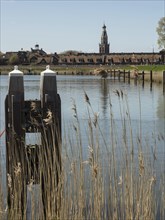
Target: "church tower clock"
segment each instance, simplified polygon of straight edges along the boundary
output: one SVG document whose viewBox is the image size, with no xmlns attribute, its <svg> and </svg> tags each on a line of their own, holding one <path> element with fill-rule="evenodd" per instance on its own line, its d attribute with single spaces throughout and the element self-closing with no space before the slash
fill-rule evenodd
<svg viewBox="0 0 165 220">
<path fill-rule="evenodd" d="M 109 50 L 108 37 L 105 24 L 104 24 L 102 28 L 103 28 L 101 38 L 101 43 L 99 45 L 99 53 L 104 54 L 109 54 Z"/>
</svg>

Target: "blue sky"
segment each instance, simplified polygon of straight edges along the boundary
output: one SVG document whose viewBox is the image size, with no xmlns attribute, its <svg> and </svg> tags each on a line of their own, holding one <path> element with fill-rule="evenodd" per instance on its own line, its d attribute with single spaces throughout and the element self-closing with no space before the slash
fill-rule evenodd
<svg viewBox="0 0 165 220">
<path fill-rule="evenodd" d="M 165 15 L 165 0 L 131 0 L 127 1 L 123 0 L 108 0 L 86 1 L 88 0 L 78 1 L 54 1 L 43 1 L 35 0 L 31 1 L 19 0 L 1 0 L 1 38 L 0 49 L 2 52 L 11 51 L 17 51 L 22 48 L 25 50 L 30 50 L 36 43 L 48 53 L 61 52 L 68 50 L 75 50 L 85 52 L 99 52 L 99 44 L 101 39 L 102 27 L 104 23 L 106 24 L 111 53 L 112 52 L 148 52 L 155 51 L 159 51 L 157 40 L 158 36 L 156 32 L 156 29 L 159 19 Z"/>
</svg>

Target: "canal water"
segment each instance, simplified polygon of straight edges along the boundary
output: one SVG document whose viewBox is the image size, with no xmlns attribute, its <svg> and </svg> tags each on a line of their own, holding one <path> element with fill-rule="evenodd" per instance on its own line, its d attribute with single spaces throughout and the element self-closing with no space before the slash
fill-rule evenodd
<svg viewBox="0 0 165 220">
<path fill-rule="evenodd" d="M 75 104 L 77 109 L 78 117 L 82 131 L 81 136 L 84 149 L 83 152 L 85 157 L 87 157 L 89 144 L 88 141 L 88 126 L 90 117 L 93 121 L 97 114 L 102 141 L 100 141 L 100 145 L 104 142 L 106 142 L 106 148 L 110 143 L 110 134 L 111 130 L 110 125 L 112 120 L 116 127 L 116 136 L 120 139 L 123 134 L 122 132 L 124 123 L 130 120 L 131 122 L 131 129 L 133 130 L 133 139 L 141 138 L 149 146 L 151 154 L 153 149 L 155 151 L 158 159 L 157 170 L 160 171 L 164 165 L 165 145 L 164 141 L 165 135 L 165 95 L 163 95 L 162 84 L 153 84 L 151 89 L 150 84 L 145 81 L 144 88 L 139 81 L 137 84 L 133 81 L 129 82 L 125 82 L 112 78 L 102 79 L 98 76 L 75 76 L 57 75 L 57 89 L 61 98 L 62 118 L 62 133 L 65 138 L 69 135 L 74 142 L 75 135 L 70 133 L 74 132 L 74 126 L 76 122 L 76 118 L 74 116 L 73 105 Z M 40 76 L 26 75 L 24 76 L 25 96 L 25 100 L 32 99 L 40 99 L 39 89 L 40 81 Z M 8 87 L 8 76 L 0 76 L 0 132 L 4 131 L 5 125 L 4 102 Z M 5 132 L 0 139 L 1 164 L 3 176 L 5 173 Z M 27 137 L 27 141 L 34 141 L 33 136 Z M 89 100 L 85 100 L 85 93 L 88 96 Z M 103 155 L 104 153 L 105 144 L 103 147 Z M 109 156 L 106 152 L 104 156 Z M 118 147 L 120 152 L 120 144 Z M 129 123 L 127 123 L 126 130 L 128 125 Z M 129 118 L 130 115 L 131 120 Z"/>
<path fill-rule="evenodd" d="M 111 119 L 111 110 L 113 113 L 113 119 L 115 120 L 117 128 L 120 130 L 120 126 L 124 116 L 123 110 L 127 102 L 128 105 L 129 113 L 131 120 L 131 125 L 134 130 L 134 134 L 138 135 L 138 132 L 142 133 L 143 137 L 149 137 L 153 134 L 157 135 L 165 133 L 165 97 L 163 94 L 161 84 L 153 84 L 151 89 L 149 83 L 145 83 L 144 87 L 140 84 L 135 84 L 133 80 L 130 84 L 119 81 L 112 78 L 102 79 L 98 76 L 67 76 L 57 75 L 57 86 L 58 92 L 61 98 L 62 116 L 63 128 L 71 124 L 74 120 L 73 104 L 76 104 L 79 119 L 82 125 L 85 124 L 89 117 L 87 110 L 89 106 L 85 101 L 85 93 L 88 95 L 92 110 L 98 117 L 102 132 L 106 140 L 109 133 L 108 127 Z M 34 99 L 40 99 L 39 89 L 40 83 L 40 76 L 31 76 L 24 75 L 25 96 L 25 100 Z M 4 130 L 5 126 L 4 101 L 8 88 L 8 76 L 0 76 L 0 133 Z M 5 153 L 5 133 L 0 140 L 0 148 L 3 157 Z M 119 98 L 116 91 L 122 92 L 127 99 L 127 101 L 123 101 L 121 97 L 119 101 Z M 85 133 L 83 138 L 85 140 Z M 159 151 L 164 150 L 160 148 Z"/>
<path fill-rule="evenodd" d="M 73 103 L 76 104 L 79 119 L 82 123 L 88 119 L 87 110 L 87 104 L 85 101 L 85 93 L 88 95 L 90 103 L 94 112 L 98 114 L 99 121 L 106 136 L 106 129 L 110 120 L 110 108 L 113 112 L 113 118 L 119 125 L 121 120 L 121 108 L 124 108 L 124 102 L 120 101 L 116 92 L 117 90 L 126 94 L 131 121 L 133 128 L 138 129 L 139 125 L 142 130 L 143 135 L 150 134 L 154 132 L 157 134 L 161 133 L 165 131 L 165 97 L 163 94 L 161 84 L 153 84 L 152 91 L 149 83 L 145 83 L 144 87 L 140 84 L 135 84 L 133 80 L 130 84 L 110 78 L 104 80 L 99 77 L 93 76 L 67 76 L 57 75 L 57 86 L 58 92 L 61 98 L 62 116 L 63 125 L 72 122 L 74 118 L 73 115 Z M 40 81 L 40 76 L 30 76 L 24 75 L 25 96 L 25 100 L 34 99 L 40 99 L 39 89 Z M 4 101 L 8 88 L 8 76 L 0 76 L 0 132 L 2 132 L 5 127 Z M 2 153 L 4 153 L 5 145 L 5 133 L 0 140 Z"/>
</svg>

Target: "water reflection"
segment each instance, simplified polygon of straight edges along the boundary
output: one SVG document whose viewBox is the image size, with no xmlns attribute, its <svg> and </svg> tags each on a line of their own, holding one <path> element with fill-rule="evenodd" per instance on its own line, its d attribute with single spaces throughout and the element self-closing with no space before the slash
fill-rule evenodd
<svg viewBox="0 0 165 220">
<path fill-rule="evenodd" d="M 160 119 L 164 119 L 165 117 L 165 94 L 163 95 L 163 94 L 158 97 L 157 110 L 157 117 Z"/>
<path fill-rule="evenodd" d="M 63 76 L 57 75 L 57 83 L 58 93 L 60 94 L 62 103 L 62 115 L 63 123 L 66 123 L 72 121 L 72 99 L 74 99 L 78 109 L 79 117 L 83 124 L 88 117 L 86 113 L 86 105 L 84 99 L 84 91 L 88 94 L 91 104 L 93 108 L 94 112 L 99 112 L 99 118 L 104 126 L 105 130 L 105 135 L 109 135 L 109 129 L 108 131 L 110 113 L 109 115 L 109 99 L 110 97 L 112 102 L 113 108 L 114 118 L 119 127 L 121 118 L 120 114 L 118 97 L 114 93 L 115 90 L 121 90 L 128 95 L 128 101 L 130 113 L 132 121 L 132 125 L 136 132 L 136 130 L 140 123 L 142 124 L 142 128 L 144 135 L 149 134 L 154 130 L 158 132 L 164 132 L 165 128 L 165 96 L 162 95 L 162 87 L 157 85 L 158 84 L 153 84 L 151 92 L 150 89 L 150 84 L 145 82 L 144 88 L 139 82 L 135 86 L 133 81 L 129 84 L 128 82 L 124 82 L 116 80 L 112 77 L 105 80 L 99 77 L 91 76 Z M 25 99 L 40 99 L 39 88 L 39 84 L 40 76 L 24 76 L 25 94 Z M 7 93 L 8 85 L 8 76 L 0 76 L 0 91 L 1 97 L 0 101 L 1 105 L 0 118 L 0 125 L 2 131 L 4 127 L 4 100 Z M 4 149 L 5 148 L 4 143 L 5 141 L 4 136 L 1 139 L 1 148 Z M 141 122 L 138 121 L 141 117 Z"/>
<path fill-rule="evenodd" d="M 164 143 L 164 148 L 163 152 L 160 151 L 160 154 L 165 155 L 165 95 L 160 95 L 158 98 L 157 107 L 157 111 L 156 111 L 158 119 L 156 122 L 156 128 L 158 135 L 158 140 L 162 138 L 163 136 L 164 140 L 163 139 Z M 164 156 L 163 157 L 162 159 L 164 160 Z"/>
<path fill-rule="evenodd" d="M 100 79 L 100 90 L 101 98 L 100 96 L 102 108 L 104 118 L 105 116 L 106 118 L 108 105 L 109 89 L 109 86 L 108 79 Z"/>
</svg>

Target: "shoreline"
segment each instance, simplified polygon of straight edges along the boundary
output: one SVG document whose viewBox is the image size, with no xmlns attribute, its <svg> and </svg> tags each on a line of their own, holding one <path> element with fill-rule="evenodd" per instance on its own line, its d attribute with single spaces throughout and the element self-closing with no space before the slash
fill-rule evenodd
<svg viewBox="0 0 165 220">
<path fill-rule="evenodd" d="M 94 75 L 99 75 L 98 73 L 96 74 L 96 70 L 103 70 L 107 72 L 109 77 L 114 70 L 115 70 L 116 74 L 116 77 L 118 77 L 118 72 L 121 71 L 121 72 L 126 71 L 126 72 L 130 71 L 130 79 L 135 79 L 134 72 L 136 69 L 139 74 L 139 75 L 138 79 L 141 80 L 141 74 L 143 70 L 145 73 L 145 77 L 144 81 L 150 81 L 150 72 L 152 69 L 153 75 L 152 81 L 155 82 L 159 83 L 163 83 L 163 71 L 165 71 L 165 65 L 161 65 L 155 66 L 157 65 L 143 66 L 130 66 L 122 65 L 124 66 L 119 65 L 113 66 L 101 65 L 103 66 L 95 65 L 88 65 L 78 66 L 74 65 L 66 66 L 52 65 L 50 66 L 51 70 L 55 71 L 57 75 L 91 75 L 96 76 Z M 44 70 L 45 70 L 46 65 L 39 65 L 41 66 L 31 65 L 29 66 L 19 65 L 19 70 L 23 72 L 25 76 L 26 75 L 40 75 L 40 73 Z M 8 75 L 9 72 L 13 70 L 14 66 L 12 65 L 9 65 L 5 66 L 0 66 L 0 75 Z M 127 75 L 126 73 L 126 77 L 127 79 Z"/>
</svg>

